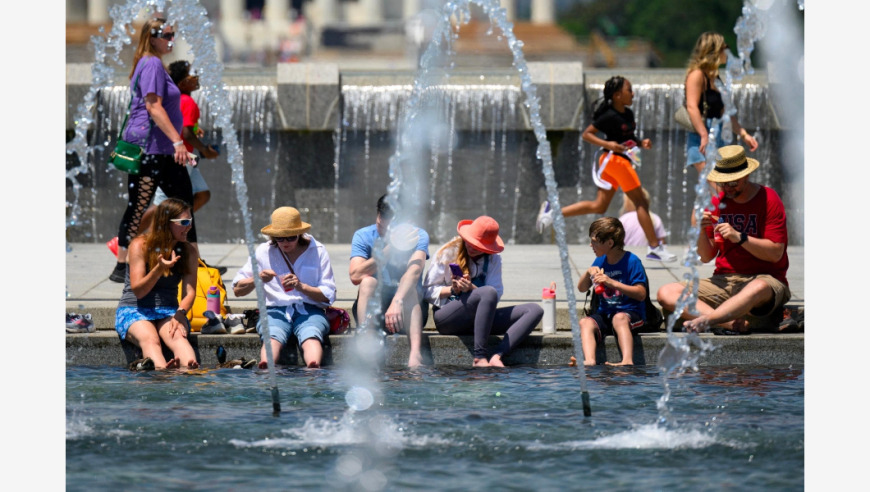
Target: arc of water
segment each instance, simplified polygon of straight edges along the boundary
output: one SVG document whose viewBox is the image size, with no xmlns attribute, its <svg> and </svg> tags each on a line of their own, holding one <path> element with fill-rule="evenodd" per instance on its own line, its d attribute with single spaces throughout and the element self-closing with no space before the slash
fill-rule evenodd
<svg viewBox="0 0 870 492">
<path fill-rule="evenodd" d="M 76 225 L 78 191 L 81 186 L 75 176 L 88 172 L 94 151 L 86 142 L 87 129 L 93 121 L 92 115 L 95 105 L 96 93 L 101 89 L 111 87 L 114 73 L 110 66 L 106 64 L 106 46 L 116 48 L 112 60 L 119 65 L 123 65 L 118 56 L 124 44 L 130 44 L 127 28 L 141 11 L 167 12 L 170 21 L 190 44 L 196 66 L 203 68 L 200 81 L 204 97 L 210 102 L 215 120 L 215 126 L 222 129 L 223 144 L 227 152 L 227 159 L 232 169 L 232 176 L 243 217 L 248 251 L 251 258 L 260 313 L 266 313 L 264 292 L 255 256 L 255 245 L 251 224 L 241 150 L 231 118 L 232 112 L 227 103 L 228 99 L 222 83 L 223 68 L 214 49 L 215 45 L 206 11 L 197 0 L 175 0 L 166 11 L 166 0 L 128 0 L 124 5 L 113 5 L 110 11 L 114 26 L 105 40 L 98 36 L 91 37 L 95 48 L 95 62 L 92 69 L 93 77 L 91 88 L 77 109 L 75 137 L 67 147 L 67 153 L 76 153 L 80 160 L 80 165 L 67 172 L 67 177 L 72 180 L 76 198 L 67 222 L 68 227 Z M 270 375 L 273 416 L 280 414 L 280 403 L 271 344 L 266 342 L 265 347 Z M 263 315 L 263 340 L 270 340 L 268 317 Z M 136 29 L 130 28 L 131 35 Z"/>
<path fill-rule="evenodd" d="M 412 95 L 407 103 L 395 153 L 390 159 L 390 173 L 391 181 L 388 187 L 388 195 L 395 201 L 403 178 L 402 161 L 403 153 L 412 149 L 413 143 L 407 135 L 411 132 L 401 130 L 410 128 L 418 114 L 420 97 L 434 73 L 430 68 L 440 52 L 442 42 L 446 45 L 448 56 L 450 52 L 451 42 L 459 36 L 452 31 L 450 19 L 455 17 L 459 24 L 465 24 L 471 19 L 470 2 L 478 4 L 502 33 L 513 56 L 513 64 L 520 74 L 522 92 L 526 95 L 524 103 L 529 110 L 534 132 L 539 145 L 536 154 L 542 163 L 549 200 L 556 210 L 555 217 L 556 238 L 559 246 L 562 271 L 569 304 L 569 311 L 577 360 L 583 360 L 573 283 L 567 251 L 564 219 L 561 213 L 553 167 L 551 150 L 540 115 L 540 103 L 522 51 L 523 43 L 514 36 L 512 23 L 508 21 L 506 11 L 497 0 L 456 0 L 446 2 L 442 10 L 442 17 L 420 61 Z M 582 362 L 577 365 L 580 378 L 584 415 L 591 416 L 591 410 L 586 383 L 585 368 Z"/>
</svg>

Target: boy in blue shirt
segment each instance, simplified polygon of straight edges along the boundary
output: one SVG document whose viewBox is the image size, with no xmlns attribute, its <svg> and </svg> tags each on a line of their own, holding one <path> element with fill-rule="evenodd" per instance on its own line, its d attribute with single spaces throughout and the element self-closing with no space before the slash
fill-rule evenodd
<svg viewBox="0 0 870 492">
<path fill-rule="evenodd" d="M 590 268 L 581 276 L 578 285 L 579 291 L 584 292 L 594 285 L 596 294 L 601 297 L 597 312 L 580 320 L 581 337 L 584 356 L 584 364 L 588 366 L 596 364 L 596 351 L 598 344 L 608 335 L 615 335 L 622 354 L 622 361 L 615 364 L 605 363 L 609 365 L 633 365 L 633 333 L 645 324 L 645 303 L 648 282 L 645 270 L 640 259 L 632 253 L 624 250 L 625 229 L 619 220 L 613 217 L 605 217 L 596 220 L 590 225 L 589 235 L 593 251 L 597 257 Z"/>
</svg>

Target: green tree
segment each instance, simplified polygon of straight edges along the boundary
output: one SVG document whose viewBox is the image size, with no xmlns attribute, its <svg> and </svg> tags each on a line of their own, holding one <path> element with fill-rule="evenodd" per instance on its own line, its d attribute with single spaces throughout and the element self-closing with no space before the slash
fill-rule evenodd
<svg viewBox="0 0 870 492">
<path fill-rule="evenodd" d="M 698 36 L 704 31 L 715 31 L 721 33 L 732 48 L 736 45 L 735 23 L 742 14 L 743 0 L 596 0 L 588 3 L 579 4 L 560 15 L 559 24 L 583 43 L 595 32 L 617 45 L 626 38 L 641 38 L 651 42 L 661 61 L 661 66 L 673 68 L 684 67 Z"/>
</svg>

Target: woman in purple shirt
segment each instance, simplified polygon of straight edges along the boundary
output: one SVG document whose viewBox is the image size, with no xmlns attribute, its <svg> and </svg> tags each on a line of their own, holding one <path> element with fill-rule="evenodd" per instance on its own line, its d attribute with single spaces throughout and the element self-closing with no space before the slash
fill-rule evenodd
<svg viewBox="0 0 870 492">
<path fill-rule="evenodd" d="M 127 249 L 132 239 L 137 235 L 141 218 L 148 207 L 157 187 L 161 187 L 168 197 L 177 198 L 189 203 L 193 202 L 192 186 L 185 166 L 190 159 L 181 137 L 182 117 L 180 106 L 180 92 L 169 76 L 162 62 L 162 56 L 172 51 L 175 33 L 173 27 L 162 18 L 153 18 L 144 23 L 135 53 L 133 67 L 130 76 L 131 103 L 129 119 L 122 139 L 132 143 L 136 143 L 145 149 L 139 175 L 128 175 L 128 204 L 118 229 L 118 261 L 109 279 L 116 282 L 124 282 L 127 265 Z M 195 223 L 188 234 L 188 240 L 193 243 L 197 241 Z"/>
</svg>

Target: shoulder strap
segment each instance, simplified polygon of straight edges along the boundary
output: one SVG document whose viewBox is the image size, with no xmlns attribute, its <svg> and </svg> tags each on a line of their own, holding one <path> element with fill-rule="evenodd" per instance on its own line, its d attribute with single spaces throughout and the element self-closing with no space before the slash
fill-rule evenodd
<svg viewBox="0 0 870 492">
<path fill-rule="evenodd" d="M 275 246 L 278 250 L 288 267 L 290 272 L 295 275 L 295 272 L 289 260 L 279 246 Z"/>
</svg>

